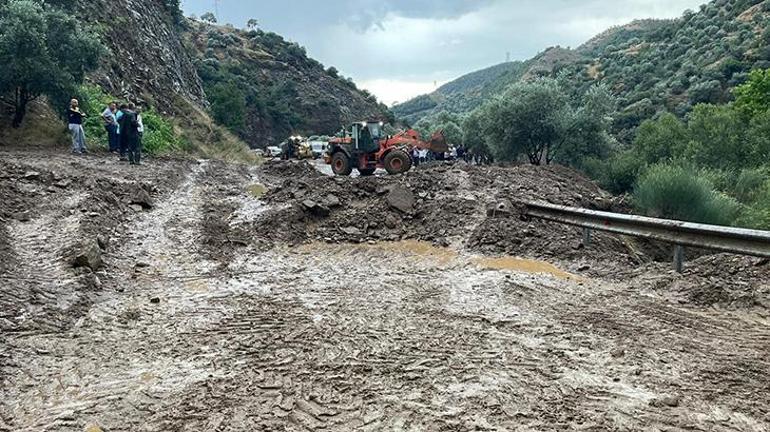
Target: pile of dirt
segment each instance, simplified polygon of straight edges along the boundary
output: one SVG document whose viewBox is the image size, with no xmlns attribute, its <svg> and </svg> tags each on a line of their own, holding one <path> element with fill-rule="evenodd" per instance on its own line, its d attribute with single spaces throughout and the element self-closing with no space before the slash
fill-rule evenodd
<svg viewBox="0 0 770 432">
<path fill-rule="evenodd" d="M 201 177 L 201 183 L 205 202 L 201 209 L 201 230 L 202 236 L 199 242 L 200 252 L 203 257 L 216 261 L 226 265 L 232 257 L 236 248 L 245 247 L 254 240 L 251 230 L 245 229 L 240 225 L 230 223 L 234 214 L 240 206 L 236 198 L 246 192 L 240 186 L 248 182 L 249 174 L 247 166 L 227 164 L 220 161 L 207 161 L 205 168 L 205 173 Z"/>
<path fill-rule="evenodd" d="M 580 230 L 555 224 L 523 218 L 517 204 L 523 201 L 543 200 L 559 204 L 606 210 L 619 210 L 611 196 L 574 170 L 562 167 L 537 167 L 526 165 L 507 168 L 470 166 L 464 164 L 421 167 L 401 176 L 365 177 L 325 177 L 307 163 L 281 162 L 262 167 L 261 177 L 270 183 L 270 192 L 263 198 L 274 207 L 260 221 L 261 234 L 277 242 L 301 243 L 310 241 L 349 242 L 389 241 L 406 239 L 430 241 L 440 245 L 461 244 L 469 249 L 492 254 L 509 254 L 570 259 L 592 254 L 596 259 L 615 254 L 627 262 L 638 262 L 641 258 L 629 251 L 628 246 L 613 236 L 595 235 L 595 246 L 587 250 L 582 247 Z"/>
<path fill-rule="evenodd" d="M 717 307 L 732 310 L 759 309 L 770 310 L 770 261 L 763 259 L 725 254 L 712 254 L 699 257 L 685 263 L 683 274 L 678 274 L 671 269 L 671 264 L 652 264 L 639 269 L 633 277 L 636 284 L 670 298 L 679 303 L 703 307 Z"/>
</svg>

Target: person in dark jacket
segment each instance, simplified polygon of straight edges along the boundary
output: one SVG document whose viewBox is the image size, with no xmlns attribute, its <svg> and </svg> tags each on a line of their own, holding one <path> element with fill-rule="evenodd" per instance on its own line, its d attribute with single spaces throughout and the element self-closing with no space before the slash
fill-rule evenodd
<svg viewBox="0 0 770 432">
<path fill-rule="evenodd" d="M 136 106 L 132 103 L 128 103 L 126 110 L 122 110 L 123 114 L 119 119 L 120 139 L 120 160 L 124 161 L 128 160 L 127 155 L 129 148 L 137 148 L 139 139 L 138 122 L 137 115 L 135 111 Z"/>
<path fill-rule="evenodd" d="M 142 140 L 144 132 L 144 126 L 142 116 L 142 109 L 137 107 L 136 111 L 137 133 L 137 138 L 134 142 L 129 143 L 128 152 L 128 158 L 131 165 L 140 165 L 141 163 Z"/>
<path fill-rule="evenodd" d="M 119 149 L 119 141 L 118 124 L 116 115 L 118 111 L 117 104 L 113 102 L 102 112 L 102 118 L 104 122 L 108 137 L 108 145 L 110 153 L 117 153 Z"/>
</svg>

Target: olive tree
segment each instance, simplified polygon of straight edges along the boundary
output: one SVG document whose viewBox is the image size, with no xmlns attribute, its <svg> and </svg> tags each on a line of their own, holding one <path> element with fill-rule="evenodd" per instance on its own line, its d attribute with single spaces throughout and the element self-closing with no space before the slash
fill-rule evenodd
<svg viewBox="0 0 770 432">
<path fill-rule="evenodd" d="M 207 22 L 212 24 L 216 24 L 218 20 L 214 14 L 210 12 L 206 12 L 200 16 L 200 19 L 205 22 Z"/>
<path fill-rule="evenodd" d="M 96 67 L 103 49 L 94 35 L 84 30 L 75 19 L 62 11 L 34 0 L 11 0 L 0 6 L 0 64 L 4 65 L 0 78 L 0 100 L 14 109 L 13 127 L 19 127 L 22 123 L 27 111 L 28 104 L 43 95 L 55 102 L 60 102 L 66 99 L 82 81 L 86 73 Z"/>
<path fill-rule="evenodd" d="M 757 69 L 751 72 L 746 83 L 737 87 L 734 91 L 736 99 L 736 107 L 745 114 L 753 117 L 766 112 L 770 109 L 770 69 L 766 70 Z"/>
<path fill-rule="evenodd" d="M 514 161 L 525 155 L 531 163 L 536 165 L 552 163 L 558 147 L 564 142 L 570 118 L 568 99 L 555 81 L 550 79 L 541 79 L 533 82 L 514 84 L 500 96 L 494 98 L 481 108 L 482 128 L 488 145 L 496 159 L 504 161 Z"/>
</svg>

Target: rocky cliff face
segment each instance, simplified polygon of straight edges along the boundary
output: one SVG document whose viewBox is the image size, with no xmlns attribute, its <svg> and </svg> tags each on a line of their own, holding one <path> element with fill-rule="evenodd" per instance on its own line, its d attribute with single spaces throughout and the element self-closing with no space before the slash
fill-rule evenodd
<svg viewBox="0 0 770 432">
<path fill-rule="evenodd" d="M 281 142 L 291 134 L 330 134 L 338 130 L 341 125 L 364 119 L 388 119 L 389 111 L 371 95 L 357 88 L 353 82 L 337 75 L 333 69 L 327 70 L 318 62 L 308 57 L 303 47 L 287 41 L 277 34 L 215 26 L 183 18 L 177 0 L 90 0 L 85 2 L 71 2 L 76 14 L 86 23 L 98 27 L 109 52 L 102 60 L 101 68 L 89 78 L 110 94 L 140 103 L 147 103 L 183 121 L 184 128 L 202 126 L 204 136 L 211 123 L 205 112 L 219 101 L 215 94 L 218 84 L 235 85 L 245 102 L 244 122 L 236 127 L 222 123 L 255 148 Z"/>
<path fill-rule="evenodd" d="M 388 120 L 390 115 L 386 107 L 365 91 L 358 89 L 353 82 L 338 75 L 334 69 L 327 70 L 317 61 L 309 57 L 301 46 L 285 40 L 279 35 L 258 30 L 244 31 L 228 27 L 215 26 L 200 22 L 189 22 L 185 36 L 187 48 L 195 53 L 199 74 L 213 104 L 217 104 L 214 95 L 218 86 L 234 86 L 246 102 L 245 120 L 243 125 L 232 129 L 253 147 L 261 147 L 281 142 L 292 134 L 313 135 L 333 134 L 343 125 L 366 119 Z"/>
<path fill-rule="evenodd" d="M 92 78 L 110 94 L 141 102 L 151 102 L 161 110 L 171 113 L 177 112 L 176 106 L 181 103 L 191 103 L 201 107 L 206 105 L 206 97 L 190 53 L 185 50 L 181 41 L 179 12 L 176 6 L 161 0 L 91 0 L 77 3 L 77 11 L 83 20 L 98 27 L 110 52 L 103 60 L 102 68 Z"/>
</svg>

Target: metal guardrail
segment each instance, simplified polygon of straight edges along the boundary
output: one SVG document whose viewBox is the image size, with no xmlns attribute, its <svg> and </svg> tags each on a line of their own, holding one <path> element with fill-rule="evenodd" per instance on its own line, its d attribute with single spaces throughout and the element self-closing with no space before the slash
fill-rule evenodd
<svg viewBox="0 0 770 432">
<path fill-rule="evenodd" d="M 584 245 L 590 244 L 592 230 L 597 230 L 657 240 L 675 244 L 674 265 L 678 273 L 682 271 L 684 256 L 684 247 L 688 246 L 757 257 L 770 258 L 770 232 L 764 231 L 700 224 L 687 222 L 605 212 L 569 207 L 545 203 L 527 202 L 525 203 L 527 216 L 584 228 Z"/>
</svg>

